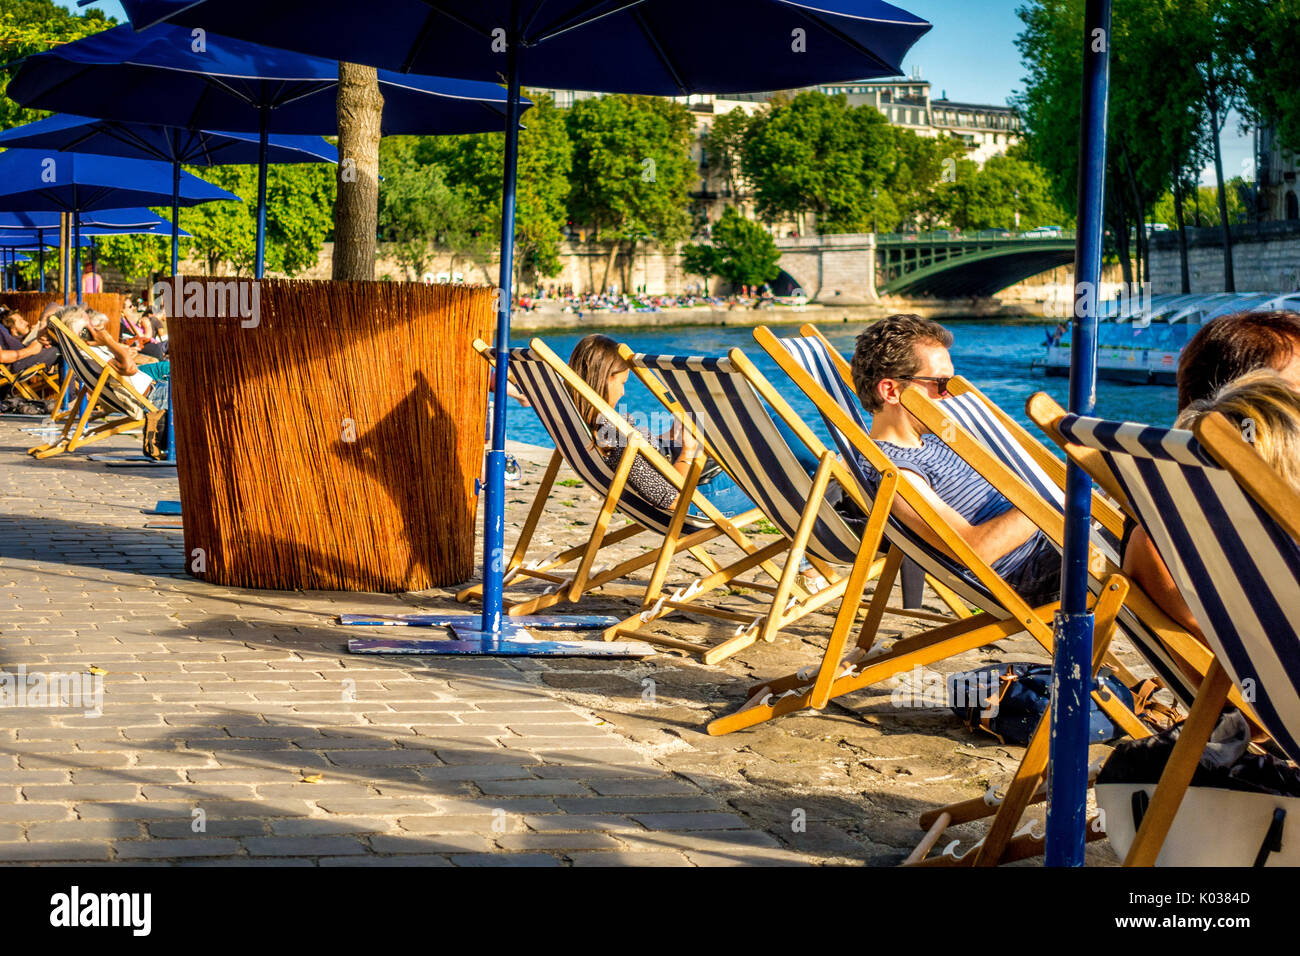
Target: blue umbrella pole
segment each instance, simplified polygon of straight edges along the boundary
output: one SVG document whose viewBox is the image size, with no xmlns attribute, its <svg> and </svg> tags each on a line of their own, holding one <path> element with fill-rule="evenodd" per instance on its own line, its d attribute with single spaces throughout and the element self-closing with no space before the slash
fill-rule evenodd
<svg viewBox="0 0 1300 956">
<path fill-rule="evenodd" d="M 76 303 L 80 306 L 83 302 L 82 275 L 82 267 L 80 237 L 80 214 L 78 210 L 73 215 L 73 224 L 74 236 L 73 241 L 75 252 L 75 263 L 74 278 L 76 285 Z"/>
<path fill-rule="evenodd" d="M 263 278 L 265 269 L 265 249 L 268 157 L 268 109 L 262 106 L 259 119 L 259 171 L 255 277 L 259 279 Z"/>
<path fill-rule="evenodd" d="M 44 249 L 43 230 L 38 229 L 37 233 L 38 247 L 38 262 L 39 284 L 39 291 L 46 292 L 46 285 L 44 255 Z"/>
<path fill-rule="evenodd" d="M 510 329 L 520 107 L 519 44 L 519 4 L 513 6 L 507 69 L 508 98 L 506 116 L 498 318 L 496 334 L 492 418 L 492 443 L 486 457 L 486 480 L 483 607 L 481 615 L 340 615 L 343 625 L 391 625 L 451 628 L 457 640 L 408 641 L 373 638 L 350 638 L 349 651 L 361 654 L 399 653 L 448 656 L 471 655 L 559 657 L 563 656 L 643 657 L 653 653 L 653 648 L 641 642 L 610 642 L 533 639 L 528 630 L 569 630 L 604 629 L 617 622 L 614 617 L 598 615 L 503 617 L 505 448 L 509 334 Z"/>
<path fill-rule="evenodd" d="M 1062 605 L 1057 616 L 1053 670 L 1045 863 L 1049 866 L 1083 866 L 1086 839 L 1090 694 L 1094 617 L 1088 610 L 1089 545 L 1092 483 L 1086 474 L 1071 463 L 1067 473 L 1062 579 Z M 1095 404 L 1098 291 L 1101 276 L 1112 4 L 1110 0 L 1087 0 L 1085 16 L 1084 79 L 1080 146 L 1079 207 L 1075 263 L 1076 295 L 1073 324 L 1069 406 L 1072 413 L 1092 414 Z"/>
<path fill-rule="evenodd" d="M 179 160 L 173 160 L 172 230 L 171 251 L 171 270 L 173 277 L 179 273 L 179 200 L 181 165 Z"/>
<path fill-rule="evenodd" d="M 500 633 L 503 602 L 504 541 L 504 488 L 509 334 L 511 314 L 517 171 L 520 85 L 519 78 L 518 43 L 512 38 L 508 51 L 508 98 L 506 119 L 498 316 L 492 422 L 492 445 L 486 460 L 486 491 L 482 630 L 486 633 Z"/>
</svg>

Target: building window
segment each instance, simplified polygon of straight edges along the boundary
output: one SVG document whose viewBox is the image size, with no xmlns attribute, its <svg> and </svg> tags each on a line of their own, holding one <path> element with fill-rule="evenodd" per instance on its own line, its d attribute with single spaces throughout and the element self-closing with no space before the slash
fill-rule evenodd
<svg viewBox="0 0 1300 956">
<path fill-rule="evenodd" d="M 1291 221 L 1300 220 L 1300 201 L 1294 191 L 1288 191 L 1286 198 L 1286 219 Z"/>
</svg>

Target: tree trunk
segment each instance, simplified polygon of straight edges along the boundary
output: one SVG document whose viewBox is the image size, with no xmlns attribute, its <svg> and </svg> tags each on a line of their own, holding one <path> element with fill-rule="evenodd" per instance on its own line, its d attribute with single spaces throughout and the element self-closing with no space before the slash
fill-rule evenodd
<svg viewBox="0 0 1300 956">
<path fill-rule="evenodd" d="M 615 264 L 619 250 L 619 244 L 617 240 L 611 240 L 609 251 L 601 284 L 600 293 L 604 294 L 608 292 L 610 274 Z"/>
<path fill-rule="evenodd" d="M 332 278 L 336 280 L 373 280 L 375 275 L 378 223 L 378 174 L 383 98 L 379 91 L 376 68 L 340 61 L 337 102 L 339 168 L 337 197 L 334 209 L 334 250 Z"/>
<path fill-rule="evenodd" d="M 1218 203 L 1223 241 L 1224 269 L 1224 292 L 1236 292 L 1232 242 L 1228 215 L 1226 190 L 1223 169 L 1217 97 L 1212 90 L 1208 99 L 1210 130 L 1212 140 L 1218 198 Z"/>
<path fill-rule="evenodd" d="M 1184 205 L 1181 175 L 1181 170 L 1175 179 L 1173 192 L 1176 226 L 1178 232 L 1180 263 L 1180 289 L 1182 294 L 1190 294 L 1190 274 L 1188 241 L 1185 228 Z"/>
</svg>

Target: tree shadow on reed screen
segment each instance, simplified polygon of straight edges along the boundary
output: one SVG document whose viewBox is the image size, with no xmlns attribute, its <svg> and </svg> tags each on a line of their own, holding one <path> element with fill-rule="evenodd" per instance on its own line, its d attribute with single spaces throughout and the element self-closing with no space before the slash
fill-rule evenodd
<svg viewBox="0 0 1300 956">
<path fill-rule="evenodd" d="M 400 527 L 384 528 L 408 555 L 406 570 L 394 579 L 408 580 L 426 573 L 435 586 L 455 584 L 468 579 L 473 573 L 474 502 L 459 478 L 476 470 L 456 437 L 461 426 L 442 405 L 431 383 L 422 372 L 416 371 L 410 393 L 377 423 L 356 435 L 356 441 L 334 441 L 332 451 L 346 464 L 358 470 L 377 491 L 387 494 L 399 519 Z"/>
</svg>

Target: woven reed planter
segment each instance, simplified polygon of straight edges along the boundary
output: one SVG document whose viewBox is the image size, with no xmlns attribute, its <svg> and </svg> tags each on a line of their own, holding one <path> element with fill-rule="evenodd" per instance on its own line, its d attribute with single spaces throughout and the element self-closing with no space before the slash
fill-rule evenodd
<svg viewBox="0 0 1300 956">
<path fill-rule="evenodd" d="M 28 291 L 0 292 L 0 304 L 20 313 L 29 321 L 34 324 L 49 303 L 63 304 L 62 295 L 51 292 Z M 110 335 L 115 339 L 119 336 L 122 312 L 127 299 L 125 295 L 114 293 L 85 293 L 83 297 L 83 304 L 88 310 L 102 312 L 109 318 L 108 327 Z M 75 304 L 75 296 L 71 301 Z"/>
<path fill-rule="evenodd" d="M 475 498 L 472 488 L 482 463 L 487 367 L 470 348 L 474 337 L 488 337 L 494 324 L 493 291 L 487 287 L 374 282 L 268 280 L 240 283 L 244 303 L 258 302 L 255 326 L 208 288 L 221 279 L 186 279 L 182 298 L 168 304 L 171 369 L 187 568 L 195 577 L 225 585 L 260 588 L 386 591 L 416 590 L 466 581 L 474 573 Z"/>
</svg>

